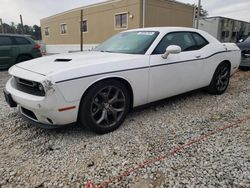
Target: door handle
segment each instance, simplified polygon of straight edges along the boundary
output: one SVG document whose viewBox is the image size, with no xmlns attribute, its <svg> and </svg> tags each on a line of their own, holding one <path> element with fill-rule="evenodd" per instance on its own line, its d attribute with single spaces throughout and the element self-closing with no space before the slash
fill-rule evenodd
<svg viewBox="0 0 250 188">
<path fill-rule="evenodd" d="M 197 59 L 201 58 L 201 55 L 197 55 L 195 56 Z"/>
</svg>

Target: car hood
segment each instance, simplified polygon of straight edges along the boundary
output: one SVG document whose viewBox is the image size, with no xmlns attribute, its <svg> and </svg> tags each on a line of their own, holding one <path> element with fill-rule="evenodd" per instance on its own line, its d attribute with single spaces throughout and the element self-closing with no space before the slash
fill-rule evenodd
<svg viewBox="0 0 250 188">
<path fill-rule="evenodd" d="M 83 68 L 89 66 L 97 66 L 101 64 L 111 63 L 113 62 L 128 61 L 134 59 L 138 56 L 142 56 L 140 55 L 123 54 L 117 53 L 100 52 L 94 51 L 89 51 L 87 52 L 71 53 L 55 55 L 48 56 L 35 59 L 17 64 L 16 65 L 17 67 L 33 72 L 46 76 L 47 75 L 55 74 L 59 72 L 62 72 L 66 70 L 70 70 L 78 68 Z"/>
</svg>

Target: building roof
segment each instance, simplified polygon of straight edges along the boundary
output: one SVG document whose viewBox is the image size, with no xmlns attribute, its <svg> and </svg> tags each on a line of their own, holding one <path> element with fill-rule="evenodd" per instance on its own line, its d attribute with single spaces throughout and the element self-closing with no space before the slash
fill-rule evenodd
<svg viewBox="0 0 250 188">
<path fill-rule="evenodd" d="M 250 22 L 245 21 L 232 18 L 225 17 L 221 16 L 214 16 L 210 17 L 205 17 L 201 19 L 217 19 L 215 18 L 227 19 L 237 21 L 246 23 L 250 24 Z"/>
</svg>

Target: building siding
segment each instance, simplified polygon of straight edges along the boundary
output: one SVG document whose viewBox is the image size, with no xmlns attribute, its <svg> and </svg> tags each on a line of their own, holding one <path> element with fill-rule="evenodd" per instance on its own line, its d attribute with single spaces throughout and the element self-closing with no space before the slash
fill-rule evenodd
<svg viewBox="0 0 250 188">
<path fill-rule="evenodd" d="M 114 15 L 123 12 L 127 12 L 134 17 L 132 19 L 128 17 L 128 29 L 131 29 L 140 27 L 140 7 L 141 5 L 140 0 L 125 0 L 94 7 L 83 9 L 83 20 L 88 19 L 88 32 L 83 34 L 83 39 L 85 44 L 94 44 L 99 43 L 113 35 L 123 30 L 121 29 L 118 30 L 114 29 Z M 71 12 L 68 12 L 58 15 L 47 18 L 41 20 L 42 35 L 43 39 L 46 44 L 78 44 L 80 40 L 80 7 L 79 9 Z M 60 34 L 60 23 L 66 23 L 68 27 L 68 33 L 64 35 Z M 46 27 L 50 27 L 50 36 L 44 36 L 44 30 Z"/>
<path fill-rule="evenodd" d="M 114 0 L 98 4 L 85 7 L 82 7 L 45 18 L 41 20 L 41 25 L 43 42 L 48 46 L 52 46 L 53 49 L 58 48 L 59 51 L 59 46 L 64 45 L 70 47 L 69 50 L 75 50 L 80 43 L 80 22 L 81 8 L 83 11 L 83 20 L 88 20 L 88 32 L 83 33 L 83 42 L 86 46 L 100 43 L 117 33 L 128 29 L 141 28 L 143 25 L 143 0 Z M 193 7 L 185 4 L 164 0 L 146 0 L 145 12 L 145 27 L 174 26 L 180 26 L 193 27 Z M 128 27 L 125 29 L 115 29 L 114 25 L 115 23 L 115 14 L 128 12 Z M 60 24 L 67 24 L 67 34 L 61 34 L 60 29 Z M 49 27 L 49 36 L 45 36 L 45 28 Z M 73 49 L 72 45 L 76 45 Z M 67 47 L 63 50 L 66 51 Z"/>
<path fill-rule="evenodd" d="M 218 34 L 219 32 L 219 18 L 214 18 L 212 19 L 201 19 L 199 23 L 199 29 L 206 31 L 216 38 L 218 39 L 219 38 Z"/>
<path fill-rule="evenodd" d="M 146 27 L 175 26 L 192 27 L 193 25 L 193 20 L 194 10 L 192 6 L 190 6 L 175 2 L 171 1 L 153 0 L 147 0 L 146 3 L 146 13 L 145 17 L 146 17 L 145 21 L 145 25 Z"/>
<path fill-rule="evenodd" d="M 229 18 L 221 17 L 212 17 L 208 18 L 204 18 L 200 21 L 199 25 L 199 29 L 203 30 L 209 33 L 222 42 L 237 42 L 239 39 L 244 38 L 250 34 L 250 23 L 242 21 Z"/>
</svg>

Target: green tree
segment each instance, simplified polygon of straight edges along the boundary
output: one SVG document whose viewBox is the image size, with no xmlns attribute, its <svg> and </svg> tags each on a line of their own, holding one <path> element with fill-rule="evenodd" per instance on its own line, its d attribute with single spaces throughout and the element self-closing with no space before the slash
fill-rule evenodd
<svg viewBox="0 0 250 188">
<path fill-rule="evenodd" d="M 23 27 L 23 34 L 32 36 L 33 32 L 33 28 L 31 26 L 25 25 Z"/>
<path fill-rule="evenodd" d="M 14 22 L 11 22 L 10 25 L 9 29 L 9 33 L 16 33 L 16 27 Z"/>
<path fill-rule="evenodd" d="M 21 34 L 29 35 L 35 40 L 41 40 L 41 27 L 37 26 L 39 25 L 35 25 L 31 26 L 27 25 L 22 26 L 20 23 L 16 25 L 14 22 L 11 22 L 10 25 L 6 23 L 3 23 L 4 33 L 11 33 L 16 34 L 14 33 Z M 2 30 L 1 25 L 0 27 L 0 33 Z"/>
<path fill-rule="evenodd" d="M 23 28 L 22 24 L 18 23 L 20 24 L 17 24 L 16 31 L 16 33 L 20 34 L 24 34 Z"/>
<path fill-rule="evenodd" d="M 41 27 L 40 27 L 36 25 L 34 25 L 33 28 L 33 35 L 31 36 L 33 36 L 35 40 L 41 40 Z"/>
</svg>

